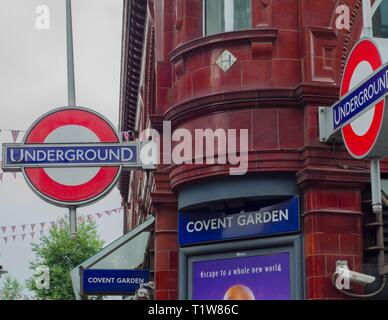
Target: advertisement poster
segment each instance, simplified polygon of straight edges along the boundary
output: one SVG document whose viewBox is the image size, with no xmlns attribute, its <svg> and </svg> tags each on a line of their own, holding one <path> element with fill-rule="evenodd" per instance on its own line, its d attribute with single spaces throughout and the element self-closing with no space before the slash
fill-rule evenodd
<svg viewBox="0 0 388 320">
<path fill-rule="evenodd" d="M 206 261 L 199 261 L 193 262 L 193 285 L 192 300 L 287 300 L 291 299 L 290 292 L 290 270 L 289 253 L 277 253 L 273 254 L 231 258 Z"/>
</svg>

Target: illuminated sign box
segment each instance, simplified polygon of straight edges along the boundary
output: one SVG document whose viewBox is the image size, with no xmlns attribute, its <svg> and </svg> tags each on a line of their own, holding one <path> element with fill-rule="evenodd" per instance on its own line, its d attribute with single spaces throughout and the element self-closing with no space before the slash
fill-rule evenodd
<svg viewBox="0 0 388 320">
<path fill-rule="evenodd" d="M 129 295 L 135 293 L 140 286 L 147 283 L 149 279 L 149 271 L 145 270 L 119 270 L 97 269 L 84 269 L 82 277 L 82 290 L 83 294 L 96 295 Z"/>
<path fill-rule="evenodd" d="M 299 196 L 294 196 L 289 200 L 251 212 L 242 212 L 235 214 L 227 214 L 224 212 L 208 213 L 196 212 L 181 212 L 179 215 L 179 241 L 180 245 L 186 245 L 235 239 L 268 236 L 273 235 L 299 232 L 300 228 L 299 207 Z"/>
</svg>

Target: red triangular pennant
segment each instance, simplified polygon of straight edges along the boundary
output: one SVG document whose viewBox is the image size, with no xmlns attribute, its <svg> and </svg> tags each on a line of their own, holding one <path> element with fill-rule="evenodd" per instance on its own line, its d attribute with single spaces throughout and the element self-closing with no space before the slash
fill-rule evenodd
<svg viewBox="0 0 388 320">
<path fill-rule="evenodd" d="M 124 133 L 123 131 L 123 136 L 125 141 L 129 141 L 130 137 L 130 132 L 129 131 L 125 131 Z"/>
<path fill-rule="evenodd" d="M 20 132 L 19 130 L 11 130 L 13 142 L 16 143 L 18 137 Z"/>
</svg>

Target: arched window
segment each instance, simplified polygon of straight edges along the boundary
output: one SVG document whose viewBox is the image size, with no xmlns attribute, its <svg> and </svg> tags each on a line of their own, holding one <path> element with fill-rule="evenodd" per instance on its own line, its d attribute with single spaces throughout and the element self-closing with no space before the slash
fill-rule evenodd
<svg viewBox="0 0 388 320">
<path fill-rule="evenodd" d="M 251 18 L 251 0 L 204 0 L 204 35 L 209 35 L 224 32 L 237 30 L 248 29 L 252 27 Z"/>
<path fill-rule="evenodd" d="M 373 15 L 373 33 L 374 37 L 383 38 L 388 38 L 388 1 L 386 0 L 380 1 L 376 0 L 380 3 L 377 8 Z"/>
</svg>

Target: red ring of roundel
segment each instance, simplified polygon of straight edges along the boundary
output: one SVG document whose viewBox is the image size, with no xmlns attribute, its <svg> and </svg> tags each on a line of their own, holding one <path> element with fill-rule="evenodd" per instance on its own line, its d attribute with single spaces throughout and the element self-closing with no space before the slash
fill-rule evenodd
<svg viewBox="0 0 388 320">
<path fill-rule="evenodd" d="M 80 185 L 74 186 L 66 186 L 55 181 L 48 176 L 44 169 L 40 168 L 28 168 L 24 169 L 25 175 L 33 186 L 43 195 L 55 201 L 65 203 L 70 203 L 86 202 L 96 197 L 107 189 L 114 181 L 118 173 L 119 167 L 102 167 L 94 177 L 89 181 Z M 45 139 L 51 132 L 59 127 L 67 125 L 76 125 L 83 126 L 91 130 L 97 135 L 101 142 L 111 143 L 115 143 L 119 142 L 117 135 L 109 123 L 94 113 L 82 109 L 78 110 L 69 108 L 68 110 L 63 110 L 49 114 L 36 124 L 25 139 L 25 144 L 43 143 Z"/>
<path fill-rule="evenodd" d="M 356 158 L 361 158 L 367 155 L 375 144 L 382 123 L 385 105 L 385 101 L 384 100 L 376 104 L 374 116 L 371 126 L 363 136 L 359 136 L 355 133 L 350 124 L 349 124 L 342 129 L 342 133 L 345 144 L 349 152 Z M 353 50 L 348 60 L 342 81 L 341 92 L 341 96 L 343 96 L 349 91 L 349 87 L 353 73 L 360 62 L 367 60 L 374 71 L 381 67 L 382 63 L 381 57 L 379 52 L 375 45 L 372 41 L 366 39 L 359 42 Z"/>
</svg>

